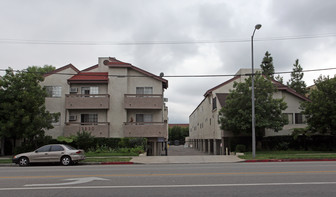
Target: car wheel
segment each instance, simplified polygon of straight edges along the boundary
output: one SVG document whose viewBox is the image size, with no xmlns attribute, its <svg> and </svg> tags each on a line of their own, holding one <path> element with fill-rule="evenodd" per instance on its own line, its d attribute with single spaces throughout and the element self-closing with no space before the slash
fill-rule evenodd
<svg viewBox="0 0 336 197">
<path fill-rule="evenodd" d="M 19 160 L 19 165 L 22 166 L 28 166 L 29 164 L 29 159 L 26 157 L 21 157 Z"/>
<path fill-rule="evenodd" d="M 63 166 L 67 166 L 71 164 L 72 162 L 71 158 L 68 156 L 63 156 L 61 159 L 61 163 Z"/>
</svg>

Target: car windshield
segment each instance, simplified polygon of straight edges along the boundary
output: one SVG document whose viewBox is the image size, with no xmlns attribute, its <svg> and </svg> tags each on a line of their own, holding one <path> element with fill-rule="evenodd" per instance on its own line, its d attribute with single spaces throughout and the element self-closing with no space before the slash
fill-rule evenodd
<svg viewBox="0 0 336 197">
<path fill-rule="evenodd" d="M 77 149 L 73 147 L 68 145 L 64 145 L 67 149 L 72 150 L 77 150 Z"/>
</svg>

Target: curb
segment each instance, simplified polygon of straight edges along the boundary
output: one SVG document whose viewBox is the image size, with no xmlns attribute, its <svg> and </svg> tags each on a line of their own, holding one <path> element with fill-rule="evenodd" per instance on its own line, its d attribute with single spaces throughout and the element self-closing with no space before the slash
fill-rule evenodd
<svg viewBox="0 0 336 197">
<path fill-rule="evenodd" d="M 78 165 L 131 165 L 136 163 L 133 162 L 85 162 L 81 163 L 76 164 Z M 12 167 L 19 166 L 18 164 L 10 163 L 3 163 L 5 164 L 0 164 L 0 167 Z"/>
<path fill-rule="evenodd" d="M 104 165 L 130 165 L 135 163 L 132 162 L 102 162 L 99 164 Z"/>
<path fill-rule="evenodd" d="M 82 162 L 78 163 L 78 165 L 130 165 L 135 163 L 132 162 Z"/>
<path fill-rule="evenodd" d="M 299 162 L 316 161 L 336 161 L 336 159 L 266 159 L 262 160 L 246 160 L 243 162 L 249 162 L 251 163 L 256 162 L 254 163 L 261 162 Z"/>
</svg>

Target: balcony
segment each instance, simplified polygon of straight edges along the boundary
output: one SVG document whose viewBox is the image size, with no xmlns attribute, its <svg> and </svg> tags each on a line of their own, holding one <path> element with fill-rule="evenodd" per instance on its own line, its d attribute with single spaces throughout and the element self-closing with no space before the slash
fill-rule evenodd
<svg viewBox="0 0 336 197">
<path fill-rule="evenodd" d="M 124 105 L 125 109 L 157 109 L 161 110 L 163 107 L 163 98 L 161 94 L 125 94 L 124 97 Z"/>
<path fill-rule="evenodd" d="M 83 132 L 81 131 L 91 132 L 91 135 L 95 137 L 109 137 L 109 123 L 107 122 L 90 123 L 71 123 L 67 122 L 64 128 L 64 136 L 69 137 L 67 136 L 75 135 L 76 137 L 78 131 L 79 132 Z"/>
<path fill-rule="evenodd" d="M 168 130 L 167 123 L 165 122 L 145 122 L 147 123 L 139 122 L 127 122 L 125 123 L 124 124 L 124 137 L 157 137 L 168 138 Z"/>
<path fill-rule="evenodd" d="M 67 94 L 65 100 L 65 108 L 68 109 L 109 109 L 109 101 L 110 103 L 109 95 L 107 94 Z"/>
</svg>

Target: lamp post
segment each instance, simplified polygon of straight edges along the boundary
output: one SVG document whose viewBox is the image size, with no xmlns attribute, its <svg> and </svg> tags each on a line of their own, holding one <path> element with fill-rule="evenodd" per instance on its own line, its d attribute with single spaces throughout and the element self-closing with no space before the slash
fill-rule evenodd
<svg viewBox="0 0 336 197">
<path fill-rule="evenodd" d="M 256 24 L 253 33 L 251 37 L 251 56 L 252 74 L 252 97 L 251 95 L 252 103 L 252 155 L 253 159 L 255 158 L 256 154 L 256 143 L 255 126 L 255 103 L 254 86 L 254 62 L 253 45 L 253 40 L 255 32 L 255 31 L 260 29 L 262 25 L 260 24 Z"/>
</svg>

